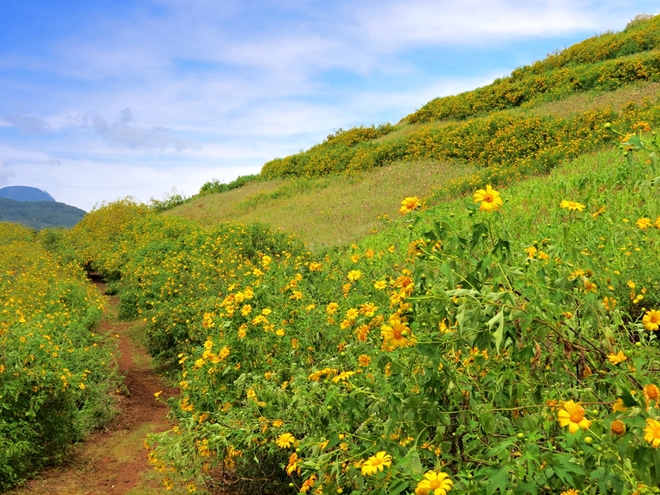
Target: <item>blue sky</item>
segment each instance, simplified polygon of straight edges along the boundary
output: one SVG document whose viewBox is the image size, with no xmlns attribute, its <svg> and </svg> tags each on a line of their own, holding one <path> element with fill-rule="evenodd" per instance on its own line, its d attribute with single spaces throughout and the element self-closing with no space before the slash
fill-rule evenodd
<svg viewBox="0 0 660 495">
<path fill-rule="evenodd" d="M 347 1 L 247 0 L 53 1 L 3 0 L 0 24 L 0 186 L 27 185 L 45 189 L 58 200 L 89 210 L 96 204 L 131 195 L 142 201 L 162 197 L 174 188 L 187 195 L 195 194 L 203 183 L 212 179 L 227 180 L 259 171 L 264 162 L 310 147 L 338 128 L 398 121 L 433 98 L 476 88 L 550 53 L 601 32 L 621 29 L 638 13 L 658 13 L 657 1 L 509 1 L 381 0 Z"/>
</svg>

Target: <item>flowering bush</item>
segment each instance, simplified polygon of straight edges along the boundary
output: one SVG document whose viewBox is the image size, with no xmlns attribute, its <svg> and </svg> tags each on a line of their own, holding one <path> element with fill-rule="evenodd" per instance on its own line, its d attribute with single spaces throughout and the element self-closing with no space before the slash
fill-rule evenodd
<svg viewBox="0 0 660 495">
<path fill-rule="evenodd" d="M 483 183 L 471 198 L 418 210 L 419 201 L 412 197 L 402 200 L 403 223 L 348 249 L 313 256 L 292 239 L 260 227 L 229 225 L 207 230 L 185 220 L 137 213 L 106 251 L 121 254 L 122 262 L 102 253 L 109 266 L 120 267 L 123 311 L 146 318 L 151 351 L 179 362 L 181 396 L 169 402 L 179 423 L 170 431 L 151 437 L 151 461 L 161 471 L 193 488 L 208 479 L 224 480 L 253 491 L 260 484 L 273 493 L 500 493 L 643 492 L 660 481 L 656 466 L 660 445 L 657 333 L 660 323 L 659 211 L 650 167 L 611 162 L 601 155 L 576 162 L 577 171 L 526 182 L 505 192 Z"/>
<path fill-rule="evenodd" d="M 106 336 L 95 333 L 92 328 L 100 318 L 104 303 L 96 288 L 89 284 L 78 266 L 61 261 L 38 244 L 32 231 L 14 224 L 0 223 L 0 366 L 0 489 L 6 489 L 31 474 L 45 463 L 57 461 L 72 441 L 80 440 L 91 428 L 108 420 L 112 412 L 108 393 L 114 391 L 117 381 L 114 369 L 114 346 Z"/>
</svg>

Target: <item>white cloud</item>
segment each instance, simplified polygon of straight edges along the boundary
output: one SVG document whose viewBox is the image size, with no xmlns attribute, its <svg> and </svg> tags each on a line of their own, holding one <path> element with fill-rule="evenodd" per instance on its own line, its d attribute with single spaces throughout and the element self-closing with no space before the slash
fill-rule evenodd
<svg viewBox="0 0 660 495">
<path fill-rule="evenodd" d="M 4 115 L 4 121 L 18 127 L 23 132 L 29 134 L 37 134 L 45 132 L 50 129 L 50 124 L 45 120 L 37 116 L 24 114 Z"/>
<path fill-rule="evenodd" d="M 8 169 L 4 166 L 4 163 L 0 162 L 0 187 L 3 187 L 10 184 L 10 180 L 13 178 L 13 174 L 10 173 Z"/>
</svg>

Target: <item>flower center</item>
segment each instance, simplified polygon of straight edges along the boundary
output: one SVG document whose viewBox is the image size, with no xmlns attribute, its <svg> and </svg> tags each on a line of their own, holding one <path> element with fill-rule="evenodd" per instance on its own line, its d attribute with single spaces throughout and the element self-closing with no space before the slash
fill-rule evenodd
<svg viewBox="0 0 660 495">
<path fill-rule="evenodd" d="M 382 459 L 376 458 L 374 459 L 373 459 L 371 463 L 374 467 L 378 466 L 382 464 Z"/>
<path fill-rule="evenodd" d="M 430 486 L 431 490 L 434 490 L 440 487 L 441 485 L 441 481 L 439 480 L 434 480 L 430 482 Z"/>
<path fill-rule="evenodd" d="M 397 340 L 402 338 L 402 332 L 399 328 L 395 328 L 394 330 L 393 328 L 393 339 L 395 339 Z"/>
<path fill-rule="evenodd" d="M 487 193 L 484 196 L 483 201 L 486 202 L 490 203 L 493 202 L 494 198 L 495 197 L 491 194 Z"/>
<path fill-rule="evenodd" d="M 580 410 L 573 410 L 575 411 L 571 412 L 570 417 L 571 422 L 576 423 L 578 423 L 584 419 L 584 412 Z"/>
</svg>

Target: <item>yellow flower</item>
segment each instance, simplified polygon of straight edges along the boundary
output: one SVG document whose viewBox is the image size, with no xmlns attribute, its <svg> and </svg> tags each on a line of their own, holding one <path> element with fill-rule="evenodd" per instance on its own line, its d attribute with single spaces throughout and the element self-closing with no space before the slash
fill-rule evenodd
<svg viewBox="0 0 660 495">
<path fill-rule="evenodd" d="M 559 495 L 579 495 L 579 492 L 575 489 L 570 489 L 568 490 L 563 492 Z"/>
<path fill-rule="evenodd" d="M 452 489 L 453 482 L 446 473 L 431 471 L 425 474 L 423 480 L 419 482 L 415 490 L 415 495 L 444 495 Z"/>
<path fill-rule="evenodd" d="M 658 448 L 660 445 L 660 422 L 647 418 L 646 421 L 647 426 L 644 430 L 645 434 L 644 439 L 654 448 Z"/>
<path fill-rule="evenodd" d="M 650 401 L 656 401 L 656 404 L 660 398 L 660 389 L 656 385 L 652 384 L 647 384 L 649 385 L 644 386 L 643 391 L 647 407 Z"/>
<path fill-rule="evenodd" d="M 613 421 L 610 428 L 612 433 L 618 436 L 624 435 L 625 431 L 625 425 L 622 421 L 618 420 L 614 420 L 616 421 Z"/>
<path fill-rule="evenodd" d="M 656 310 L 649 310 L 643 317 L 642 321 L 645 329 L 652 331 L 657 331 L 660 326 L 660 311 Z"/>
<path fill-rule="evenodd" d="M 326 313 L 330 315 L 335 314 L 339 307 L 338 303 L 334 302 L 331 302 L 326 307 Z"/>
<path fill-rule="evenodd" d="M 617 412 L 621 411 L 622 412 L 627 410 L 627 408 L 624 404 L 622 399 L 618 398 L 614 403 L 612 406 L 612 410 L 613 412 Z"/>
<path fill-rule="evenodd" d="M 347 277 L 350 281 L 354 282 L 362 278 L 363 277 L 363 273 L 359 270 L 352 270 L 348 272 Z"/>
<path fill-rule="evenodd" d="M 558 415 L 558 420 L 561 427 L 568 426 L 570 433 L 576 433 L 580 428 L 587 429 L 591 426 L 591 422 L 585 418 L 585 412 L 583 408 L 572 400 L 571 400 L 563 404 L 562 409 L 559 410 Z"/>
<path fill-rule="evenodd" d="M 354 308 L 350 308 L 346 313 L 346 319 L 350 321 L 353 321 L 357 319 L 359 315 L 359 313 L 358 309 Z"/>
<path fill-rule="evenodd" d="M 581 203 L 566 200 L 562 200 L 560 203 L 560 207 L 564 209 L 568 209 L 570 211 L 574 211 L 576 210 L 581 212 L 585 209 L 585 205 Z"/>
<path fill-rule="evenodd" d="M 489 212 L 497 210 L 504 204 L 499 192 L 494 189 L 488 184 L 485 189 L 480 189 L 475 192 L 473 196 L 474 203 L 481 203 L 480 207 L 480 211 L 484 211 Z"/>
<path fill-rule="evenodd" d="M 386 281 L 382 280 L 378 281 L 377 280 L 374 284 L 374 288 L 377 290 L 382 290 L 386 288 L 387 286 L 387 285 Z"/>
<path fill-rule="evenodd" d="M 403 322 L 397 319 L 389 321 L 390 325 L 383 325 L 381 328 L 381 334 L 384 339 L 383 347 L 388 350 L 393 350 L 399 347 L 404 348 L 412 345 L 412 342 L 406 337 L 410 331 L 409 327 Z"/>
<path fill-rule="evenodd" d="M 349 371 L 347 372 L 342 372 L 338 375 L 333 378 L 332 380 L 334 383 L 338 383 L 340 381 L 344 381 L 346 380 L 355 374 L 355 372 Z"/>
<path fill-rule="evenodd" d="M 276 428 L 278 428 L 282 426 L 283 425 L 283 421 L 279 419 L 272 421 L 272 426 Z"/>
<path fill-rule="evenodd" d="M 607 356 L 610 363 L 614 364 L 614 365 L 618 364 L 627 360 L 627 358 L 624 353 L 623 351 L 620 351 L 616 354 L 610 354 Z"/>
<path fill-rule="evenodd" d="M 313 488 L 317 479 L 316 475 L 312 475 L 311 477 L 304 481 L 302 486 L 299 492 L 306 493 L 312 488 Z"/>
<path fill-rule="evenodd" d="M 380 451 L 374 456 L 369 457 L 362 466 L 361 471 L 364 476 L 369 476 L 383 471 L 385 467 L 390 467 L 392 463 L 392 456 L 388 454 L 384 451 Z"/>
<path fill-rule="evenodd" d="M 605 297 L 603 300 L 603 304 L 604 308 L 608 311 L 612 311 L 615 307 L 617 302 L 615 298 L 609 297 Z"/>
<path fill-rule="evenodd" d="M 640 218 L 635 222 L 638 227 L 642 230 L 646 230 L 648 228 L 652 226 L 652 222 L 650 218 Z"/>
<path fill-rule="evenodd" d="M 400 207 L 399 212 L 402 214 L 406 214 L 411 212 L 420 206 L 420 201 L 418 197 L 414 196 L 415 197 L 406 197 L 401 203 L 402 206 Z"/>
<path fill-rule="evenodd" d="M 283 433 L 277 437 L 276 442 L 277 446 L 281 448 L 288 448 L 295 443 L 296 439 L 295 438 L 292 434 L 288 433 Z"/>
<path fill-rule="evenodd" d="M 358 358 L 358 365 L 361 367 L 367 367 L 369 366 L 372 358 L 365 354 L 361 354 Z"/>
<path fill-rule="evenodd" d="M 292 475 L 292 473 L 297 471 L 298 473 L 300 472 L 300 468 L 298 466 L 298 461 L 299 459 L 297 453 L 294 452 L 290 457 L 286 470 L 287 475 Z"/>
</svg>

